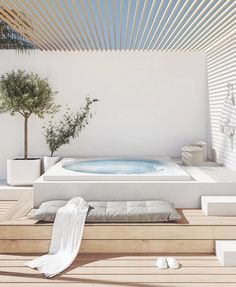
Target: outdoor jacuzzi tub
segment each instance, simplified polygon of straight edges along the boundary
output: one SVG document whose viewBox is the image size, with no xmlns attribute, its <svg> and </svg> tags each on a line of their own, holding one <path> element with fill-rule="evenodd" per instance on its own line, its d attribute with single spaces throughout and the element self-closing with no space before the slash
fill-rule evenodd
<svg viewBox="0 0 236 287">
<path fill-rule="evenodd" d="M 82 159 L 64 158 L 34 182 L 33 191 L 33 204 L 34 208 L 38 208 L 42 202 L 53 200 L 68 200 L 74 197 L 81 197 L 88 201 L 108 201 L 161 200 L 172 202 L 176 208 L 201 208 L 201 196 L 220 195 L 235 195 L 235 190 L 236 183 L 224 181 L 219 176 L 221 167 L 194 167 L 190 166 L 184 167 L 175 163 L 171 158 L 125 159 Z M 217 174 L 219 181 L 209 174 Z"/>
<path fill-rule="evenodd" d="M 50 181 L 116 181 L 120 180 L 129 181 L 141 181 L 145 180 L 152 181 L 173 181 L 183 180 L 186 181 L 191 180 L 191 176 L 181 167 L 169 158 L 145 159 L 120 159 L 117 158 L 113 159 L 65 159 L 58 163 L 47 171 L 43 176 L 43 180 Z"/>
</svg>

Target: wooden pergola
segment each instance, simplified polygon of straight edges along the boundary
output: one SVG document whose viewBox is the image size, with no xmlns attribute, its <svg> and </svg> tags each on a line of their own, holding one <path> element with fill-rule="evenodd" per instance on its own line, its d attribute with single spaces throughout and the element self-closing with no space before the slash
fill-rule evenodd
<svg viewBox="0 0 236 287">
<path fill-rule="evenodd" d="M 195 51 L 206 50 L 220 38 L 235 29 L 235 0 L 136 0 L 30 0 L 0 0 L 0 18 L 36 47 L 41 50 L 83 50 L 123 50 L 164 51 L 168 50 L 173 51 Z"/>
</svg>

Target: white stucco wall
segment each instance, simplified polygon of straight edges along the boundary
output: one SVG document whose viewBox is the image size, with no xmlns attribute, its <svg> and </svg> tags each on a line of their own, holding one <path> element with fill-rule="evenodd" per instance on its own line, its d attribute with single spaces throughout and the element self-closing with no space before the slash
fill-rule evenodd
<svg viewBox="0 0 236 287">
<path fill-rule="evenodd" d="M 34 52 L 29 55 L 24 55 L 11 51 L 0 51 L 0 75 L 18 68 L 39 73 L 40 76 L 48 78 L 54 89 L 58 91 L 56 102 L 63 105 L 68 104 L 75 109 L 79 108 L 84 99 L 88 94 L 92 97 L 100 98 L 100 102 L 95 105 L 96 114 L 79 139 L 74 140 L 71 144 L 62 148 L 58 154 L 63 155 L 88 156 L 156 156 L 160 155 L 179 156 L 181 146 L 195 140 L 203 140 L 208 141 L 208 99 L 207 92 L 206 59 L 205 53 L 179 53 L 133 52 Z M 12 156 L 20 156 L 23 151 L 23 118 L 0 114 L 0 179 L 4 179 L 6 175 L 6 158 Z M 43 121 L 32 117 L 29 124 L 30 140 L 30 155 L 41 155 L 48 154 L 48 150 L 41 132 Z"/>
</svg>

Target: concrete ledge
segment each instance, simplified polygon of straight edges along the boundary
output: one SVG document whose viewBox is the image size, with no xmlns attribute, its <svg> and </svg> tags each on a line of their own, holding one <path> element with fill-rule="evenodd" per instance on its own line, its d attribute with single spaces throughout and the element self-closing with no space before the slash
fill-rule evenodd
<svg viewBox="0 0 236 287">
<path fill-rule="evenodd" d="M 17 200 L 27 191 L 32 191 L 33 194 L 33 187 L 26 187 L 20 186 L 22 187 L 15 187 L 7 185 L 8 184 L 4 181 L 0 181 L 0 200 Z"/>
<path fill-rule="evenodd" d="M 223 240 L 221 241 L 216 241 L 216 255 L 220 262 L 223 266 L 236 266 L 236 240 Z"/>
<path fill-rule="evenodd" d="M 203 196 L 202 195 L 201 200 L 202 209 L 205 214 L 209 216 L 236 216 L 236 196 Z"/>
</svg>

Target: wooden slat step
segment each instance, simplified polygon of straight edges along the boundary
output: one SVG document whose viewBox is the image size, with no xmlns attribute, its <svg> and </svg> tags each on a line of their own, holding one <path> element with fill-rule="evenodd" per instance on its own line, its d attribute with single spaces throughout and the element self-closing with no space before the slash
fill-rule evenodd
<svg viewBox="0 0 236 287">
<path fill-rule="evenodd" d="M 91 253 L 122 252 L 120 253 L 127 252 L 133 253 L 138 252 L 145 252 L 149 253 L 153 252 L 174 253 L 214 253 L 214 240 L 83 240 L 81 245 L 80 252 L 85 253 Z M 0 253 L 16 253 L 20 251 L 23 253 L 31 253 L 33 252 L 37 253 L 48 252 L 49 248 L 50 240 L 0 240 Z"/>
<path fill-rule="evenodd" d="M 155 266 L 156 259 L 159 257 L 157 255 L 156 258 L 152 260 L 100 260 L 96 261 L 88 260 L 84 259 L 84 260 L 77 258 L 71 266 L 74 267 L 74 266 L 95 267 L 151 267 Z M 219 267 L 221 266 L 218 260 L 183 260 L 179 259 L 175 256 L 182 267 Z M 0 267 L 23 267 L 25 262 L 25 258 L 24 260 L 17 259 L 19 260 L 0 260 Z M 30 260 L 32 259 L 28 259 L 26 260 Z"/>
<path fill-rule="evenodd" d="M 171 287 L 235 287 L 235 283 L 203 283 L 191 283 L 139 283 L 137 282 L 133 284 L 134 283 L 126 282 L 112 283 L 108 285 L 105 281 L 105 283 L 92 284 L 88 283 L 78 283 L 76 282 L 76 287 L 119 287 Z M 61 286 L 66 287 L 74 287 L 75 283 L 61 283 L 61 284 L 50 282 L 51 283 L 44 282 L 46 283 L 36 283 L 38 284 L 34 286 L 36 287 L 57 287 Z M 32 283 L 27 283 L 23 282 L 25 283 L 4 283 L 4 287 L 32 287 Z"/>
<path fill-rule="evenodd" d="M 52 279 L 53 283 L 63 283 L 67 282 L 82 283 L 89 283 L 91 287 L 96 284 L 100 284 L 104 283 L 108 286 L 112 284 L 125 282 L 124 283 L 130 282 L 131 283 L 170 283 L 182 283 L 186 282 L 193 283 L 202 283 L 202 286 L 206 286 L 205 283 L 223 283 L 227 282 L 236 284 L 236 275 L 228 275 L 230 274 L 222 275 L 201 275 L 203 274 L 197 275 L 193 274 L 185 275 L 180 274 L 178 275 L 172 275 L 168 274 L 164 275 L 160 274 L 131 274 L 127 275 L 125 274 L 121 275 L 113 274 L 106 275 L 108 274 L 100 275 L 95 274 L 89 275 L 68 275 L 64 274 Z M 28 273 L 17 273 L 8 271 L 1 274 L 2 278 L 4 278 L 4 282 L 14 283 L 18 282 L 25 283 L 39 283 L 43 282 L 47 283 L 50 281 L 39 274 L 35 275 Z"/>
<path fill-rule="evenodd" d="M 75 259 L 78 260 L 83 260 L 98 261 L 103 260 L 110 261 L 129 260 L 133 261 L 148 260 L 154 260 L 159 256 L 163 256 L 163 253 L 152 253 L 148 255 L 144 255 L 143 253 L 137 253 L 133 254 L 125 253 L 85 253 L 81 254 L 79 253 L 77 258 Z M 178 260 L 199 261 L 206 261 L 204 260 L 212 261 L 216 261 L 217 259 L 215 255 L 211 254 L 200 253 L 182 254 L 181 255 L 174 253 L 170 253 L 169 256 L 173 256 L 177 258 Z M 13 254 L 0 254 L 0 260 L 30 260 L 35 258 L 41 255 L 43 255 L 43 253 L 39 254 L 33 253 L 22 253 L 18 254 L 17 253 Z"/>
<path fill-rule="evenodd" d="M 174 226 L 148 225 L 144 226 L 134 225 L 99 225 L 93 224 L 95 225 L 85 225 L 83 239 L 88 239 L 92 240 L 101 239 L 147 239 L 212 239 L 236 239 L 236 226 Z M 8 226 L 4 225 L 0 225 L 0 240 L 3 239 L 51 239 L 52 225 L 39 225 L 25 226 L 12 225 Z"/>
<path fill-rule="evenodd" d="M 107 275 L 111 274 L 118 275 L 137 274 L 142 275 L 140 274 L 147 275 L 154 275 L 158 274 L 163 275 L 192 275 L 190 274 L 199 275 L 228 275 L 228 274 L 236 276 L 236 267 L 226 267 L 224 268 L 215 266 L 213 267 L 202 266 L 200 267 L 186 267 L 178 269 L 166 269 L 166 270 L 155 268 L 155 262 L 153 262 L 153 265 L 148 267 L 144 266 L 116 266 L 114 267 L 110 266 L 106 267 L 96 266 L 94 267 L 78 266 L 78 262 L 76 262 L 66 270 L 66 275 L 102 275 L 106 274 Z M 33 269 L 23 266 L 11 266 L 11 272 L 19 274 L 31 274 L 38 275 L 38 270 Z M 0 267 L 0 274 L 8 273 L 9 267 Z"/>
</svg>

